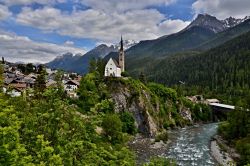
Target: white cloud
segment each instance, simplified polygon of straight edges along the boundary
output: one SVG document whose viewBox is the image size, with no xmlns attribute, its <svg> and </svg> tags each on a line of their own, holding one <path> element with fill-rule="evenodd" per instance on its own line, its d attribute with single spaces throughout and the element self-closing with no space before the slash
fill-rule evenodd
<svg viewBox="0 0 250 166">
<path fill-rule="evenodd" d="M 22 11 L 17 17 L 17 22 L 21 24 L 36 27 L 45 31 L 52 31 L 58 33 L 62 35 L 66 35 L 79 38 L 88 38 L 95 39 L 107 42 L 112 42 L 117 41 L 122 33 L 127 39 L 140 40 L 149 39 L 153 39 L 167 34 L 179 31 L 187 25 L 187 22 L 180 20 L 167 20 L 165 16 L 161 13 L 155 9 L 149 9 L 133 10 L 120 13 L 118 12 L 112 12 L 108 13 L 95 9 L 90 9 L 83 11 L 74 11 L 71 13 L 65 13 L 57 9 L 50 7 L 46 7 L 39 9 L 34 10 L 26 7 Z"/>
<path fill-rule="evenodd" d="M 0 4 L 0 20 L 3 20 L 10 16 L 11 16 L 11 12 L 9 11 L 7 7 Z"/>
<path fill-rule="evenodd" d="M 201 13 L 207 13 L 215 16 L 219 18 L 220 19 L 224 19 L 230 16 L 238 18 L 243 18 L 250 15 L 250 1 L 248 0 L 198 0 L 192 4 L 192 6 L 196 14 Z"/>
<path fill-rule="evenodd" d="M 16 62 L 19 61 L 37 63 L 44 63 L 52 60 L 57 56 L 61 55 L 68 52 L 72 52 L 74 54 L 79 53 L 83 53 L 87 52 L 83 49 L 77 48 L 70 46 L 62 46 L 55 44 L 50 43 L 36 42 L 31 40 L 27 37 L 23 36 L 18 36 L 14 34 L 6 33 L 5 33 L 1 31 L 0 38 L 0 49 L 1 51 L 0 56 L 4 56 L 8 61 Z"/>
<path fill-rule="evenodd" d="M 19 5 L 27 5 L 35 3 L 39 4 L 44 5 L 54 4 L 58 2 L 59 3 L 65 2 L 65 0 L 0 0 L 0 2 L 8 6 Z"/>
<path fill-rule="evenodd" d="M 67 41 L 63 44 L 65 45 L 72 46 L 74 45 L 74 42 L 72 41 Z"/>
<path fill-rule="evenodd" d="M 161 23 L 160 24 L 159 26 L 160 30 L 160 34 L 164 34 L 165 33 L 166 35 L 174 33 L 180 31 L 189 25 L 192 22 L 187 21 L 183 21 L 179 19 L 175 20 L 167 20 Z M 166 31 L 167 28 L 167 33 Z"/>
<path fill-rule="evenodd" d="M 145 9 L 146 7 L 153 6 L 164 5 L 168 5 L 176 1 L 177 0 L 146 0 L 140 1 L 142 0 L 102 0 L 100 3 L 100 0 L 81 0 L 81 2 L 85 5 L 89 6 L 94 9 L 101 10 L 108 12 L 112 12 L 116 11 L 123 12 L 128 10 Z"/>
</svg>

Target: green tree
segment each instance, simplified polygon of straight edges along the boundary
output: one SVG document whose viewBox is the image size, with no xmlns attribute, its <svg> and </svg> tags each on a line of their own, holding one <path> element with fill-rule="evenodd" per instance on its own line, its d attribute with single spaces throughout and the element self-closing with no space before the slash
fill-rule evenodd
<svg viewBox="0 0 250 166">
<path fill-rule="evenodd" d="M 97 83 L 96 79 L 97 79 L 96 75 L 93 73 L 89 73 L 91 74 L 88 74 L 84 77 L 81 79 L 80 84 L 78 91 L 79 99 L 78 105 L 85 111 L 89 111 L 90 109 L 91 108 L 95 106 L 100 100 L 99 92 Z"/>
<path fill-rule="evenodd" d="M 46 72 L 44 68 L 40 67 L 42 69 L 39 69 L 39 73 L 35 82 L 34 90 L 35 92 L 35 96 L 39 98 L 41 98 L 44 91 L 45 91 L 46 87 L 46 77 L 45 79 L 46 75 Z"/>
<path fill-rule="evenodd" d="M 148 82 L 146 81 L 146 77 L 144 73 L 142 71 L 139 76 L 139 80 L 144 83 Z"/>
<path fill-rule="evenodd" d="M 134 135 L 136 132 L 135 120 L 133 116 L 128 112 L 126 111 L 120 114 L 120 118 L 122 122 L 122 131 L 127 133 L 130 134 Z"/>
<path fill-rule="evenodd" d="M 89 63 L 89 67 L 88 71 L 89 73 L 93 73 L 96 72 L 97 68 L 97 62 L 95 58 L 92 58 Z"/>
<path fill-rule="evenodd" d="M 0 93 L 2 91 L 2 87 L 4 82 L 4 78 L 3 74 L 4 72 L 3 65 L 0 64 Z"/>
<path fill-rule="evenodd" d="M 175 166 L 177 165 L 175 161 L 165 158 L 161 157 L 153 157 L 151 158 L 149 163 L 144 164 L 144 166 Z"/>
<path fill-rule="evenodd" d="M 102 125 L 102 126 L 104 130 L 105 134 L 109 139 L 110 137 L 111 142 L 114 143 L 119 143 L 123 141 L 122 128 L 122 123 L 118 115 L 116 114 L 108 114 L 103 118 Z"/>
<path fill-rule="evenodd" d="M 25 73 L 28 74 L 34 72 L 35 72 L 35 67 L 32 63 L 28 63 L 25 68 Z"/>
</svg>

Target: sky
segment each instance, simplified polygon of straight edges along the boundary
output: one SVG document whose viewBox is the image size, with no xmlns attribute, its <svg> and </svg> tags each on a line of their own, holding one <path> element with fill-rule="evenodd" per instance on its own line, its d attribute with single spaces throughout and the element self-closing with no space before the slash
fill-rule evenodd
<svg viewBox="0 0 250 166">
<path fill-rule="evenodd" d="M 153 39 L 166 35 L 178 32 L 184 28 L 200 13 L 206 13 L 215 16 L 219 19 L 224 19 L 230 16 L 237 18 L 243 18 L 250 15 L 250 0 L 0 0 L 0 55 L 9 61 L 14 62 L 21 62 L 44 63 L 51 61 L 56 57 L 68 52 L 75 54 L 79 53 L 83 54 L 90 50 L 101 43 L 118 43 L 121 35 L 126 39 L 138 41 Z"/>
</svg>

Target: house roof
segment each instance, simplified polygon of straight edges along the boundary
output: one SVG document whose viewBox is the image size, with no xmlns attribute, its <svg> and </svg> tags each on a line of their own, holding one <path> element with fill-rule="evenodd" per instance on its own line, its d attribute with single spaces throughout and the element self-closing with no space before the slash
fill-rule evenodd
<svg viewBox="0 0 250 166">
<path fill-rule="evenodd" d="M 5 78 L 4 82 L 5 84 L 9 84 L 15 79 L 13 78 Z"/>
<path fill-rule="evenodd" d="M 20 89 L 23 89 L 27 87 L 26 84 L 12 83 L 14 84 L 10 84 L 12 87 Z"/>
<path fill-rule="evenodd" d="M 46 84 L 47 87 L 56 85 L 57 82 L 53 80 L 49 80 Z"/>
<path fill-rule="evenodd" d="M 70 80 L 65 83 L 67 84 L 74 84 L 78 86 L 81 84 L 77 81 L 75 80 Z"/>
</svg>

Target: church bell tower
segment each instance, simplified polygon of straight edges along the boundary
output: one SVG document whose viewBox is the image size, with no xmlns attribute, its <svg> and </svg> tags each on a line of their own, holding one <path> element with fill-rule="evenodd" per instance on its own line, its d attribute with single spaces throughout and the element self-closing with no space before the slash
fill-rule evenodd
<svg viewBox="0 0 250 166">
<path fill-rule="evenodd" d="M 125 56 L 124 58 L 125 54 L 124 53 L 123 42 L 122 35 L 121 37 L 120 45 L 119 56 L 119 65 L 121 69 L 121 72 L 124 72 L 125 70 Z"/>
</svg>

